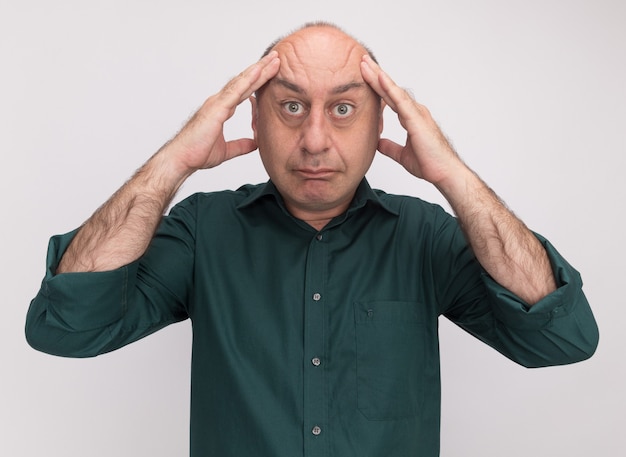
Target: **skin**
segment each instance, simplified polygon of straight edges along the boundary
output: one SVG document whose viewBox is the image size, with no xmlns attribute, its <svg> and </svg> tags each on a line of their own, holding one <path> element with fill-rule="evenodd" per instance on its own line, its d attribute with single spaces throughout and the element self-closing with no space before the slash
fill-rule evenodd
<svg viewBox="0 0 626 457">
<path fill-rule="evenodd" d="M 226 141 L 223 132 L 223 125 L 234 113 L 237 106 L 249 97 L 275 75 L 279 68 L 280 62 L 275 51 L 249 67 L 232 80 L 218 93 L 208 98 L 190 120 L 172 140 L 164 145 L 146 164 L 85 222 L 69 245 L 56 270 L 57 274 L 71 272 L 104 271 L 118 268 L 136 260 L 145 252 L 151 240 L 165 210 L 184 181 L 197 170 L 212 168 L 235 157 L 251 152 L 257 148 L 255 140 L 245 138 Z"/>
<path fill-rule="evenodd" d="M 258 101 L 252 97 L 253 111 L 252 125 L 262 161 L 270 177 L 283 197 L 287 208 L 295 216 L 320 230 L 334 217 L 344 212 L 352 200 L 355 190 L 372 163 L 383 126 L 382 107 L 379 97 L 364 80 L 359 66 L 366 50 L 351 38 L 336 29 L 322 28 L 302 30 L 281 41 L 276 47 L 281 63 L 278 73 L 259 94 Z"/>
<path fill-rule="evenodd" d="M 406 91 L 402 89 L 368 56 L 364 55 L 360 65 L 364 78 L 398 116 L 400 123 L 407 132 L 407 143 L 401 145 L 387 139 L 381 139 L 378 146 L 379 151 L 403 165 L 405 169 L 418 178 L 424 179 L 434 184 L 449 202 L 456 215 L 469 243 L 482 266 L 497 282 L 526 301 L 531 306 L 556 289 L 556 283 L 546 251 L 529 229 L 509 210 L 499 198 L 460 158 L 451 146 L 437 125 L 426 107 L 416 102 Z"/>
<path fill-rule="evenodd" d="M 268 55 L 242 72 L 219 92 L 208 99 L 178 134 L 159 151 L 82 226 L 61 260 L 56 273 L 79 271 L 102 271 L 121 267 L 137 259 L 145 252 L 164 211 L 185 179 L 199 169 L 212 168 L 232 158 L 258 149 L 266 170 L 283 197 L 288 210 L 320 231 L 334 217 L 345 211 L 377 150 L 398 162 L 410 173 L 435 185 L 450 203 L 479 262 L 495 280 L 531 305 L 556 289 L 547 253 L 531 232 L 505 206 L 495 194 L 456 154 L 426 108 L 399 87 L 367 54 L 366 50 L 351 37 L 330 26 L 315 26 L 302 29 L 280 41 Z M 224 140 L 223 126 L 241 102 L 251 98 L 254 139 Z M 407 133 L 407 142 L 403 145 L 381 137 L 383 105 L 393 110 Z M 258 100 L 251 96 L 258 90 Z"/>
</svg>

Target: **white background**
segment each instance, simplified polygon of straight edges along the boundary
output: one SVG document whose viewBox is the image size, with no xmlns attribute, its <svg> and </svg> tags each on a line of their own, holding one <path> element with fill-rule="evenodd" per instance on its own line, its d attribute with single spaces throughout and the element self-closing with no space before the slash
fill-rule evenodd
<svg viewBox="0 0 626 457">
<path fill-rule="evenodd" d="M 443 393 L 442 456 L 616 456 L 626 449 L 624 299 L 624 173 L 626 146 L 626 4 L 621 0 L 405 1 L 264 1 L 0 0 L 0 131 L 2 218 L 0 223 L 2 314 L 0 325 L 0 456 L 182 456 L 188 453 L 189 374 L 191 332 L 189 322 L 177 324 L 120 351 L 85 361 L 47 356 L 28 348 L 22 333 L 26 311 L 44 273 L 44 261 L 48 237 L 77 227 L 183 124 L 204 99 L 259 57 L 270 41 L 309 20 L 333 20 L 372 47 L 385 70 L 430 109 L 463 157 L 533 229 L 548 237 L 581 273 L 602 334 L 599 349 L 591 360 L 572 366 L 532 370 L 520 368 L 442 319 L 441 326 Z M 230 188 L 267 179 L 255 153 L 191 177 L 178 198 L 196 191 Z M 379 156 L 368 175 L 371 186 L 442 202 L 435 190 L 412 177 L 390 159 Z M 228 138 L 250 135 L 250 110 L 246 103 L 227 126 Z M 390 112 L 384 134 L 400 142 L 404 136 Z"/>
</svg>

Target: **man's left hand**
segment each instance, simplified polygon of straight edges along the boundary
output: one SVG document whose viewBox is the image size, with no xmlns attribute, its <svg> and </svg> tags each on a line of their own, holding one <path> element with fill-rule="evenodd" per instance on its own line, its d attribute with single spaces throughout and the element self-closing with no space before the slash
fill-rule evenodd
<svg viewBox="0 0 626 457">
<path fill-rule="evenodd" d="M 367 54 L 361 64 L 361 72 L 364 79 L 392 110 L 397 113 L 400 123 L 407 132 L 407 140 L 405 146 L 388 139 L 381 139 L 378 146 L 378 150 L 404 166 L 414 176 L 427 180 L 437 186 L 444 185 L 446 180 L 451 179 L 453 174 L 461 168 L 466 168 L 432 117 L 428 109 L 417 102 L 408 92 L 397 85 Z"/>
</svg>

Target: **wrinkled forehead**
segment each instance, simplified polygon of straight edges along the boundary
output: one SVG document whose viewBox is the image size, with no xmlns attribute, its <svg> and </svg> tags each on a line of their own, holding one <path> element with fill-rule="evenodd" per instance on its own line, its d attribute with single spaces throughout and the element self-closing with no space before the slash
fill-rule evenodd
<svg viewBox="0 0 626 457">
<path fill-rule="evenodd" d="M 289 36 L 280 41 L 274 48 L 279 54 L 281 65 L 277 77 L 287 79 L 300 84 L 306 82 L 312 83 L 333 82 L 342 84 L 363 81 L 360 69 L 361 57 L 368 52 L 362 45 L 343 33 L 333 29 L 306 29 Z"/>
</svg>

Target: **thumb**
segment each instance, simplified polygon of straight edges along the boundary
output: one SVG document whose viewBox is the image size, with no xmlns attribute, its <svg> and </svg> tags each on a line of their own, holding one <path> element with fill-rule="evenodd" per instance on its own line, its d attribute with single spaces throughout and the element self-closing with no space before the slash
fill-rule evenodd
<svg viewBox="0 0 626 457">
<path fill-rule="evenodd" d="M 245 138 L 229 141 L 226 144 L 226 148 L 228 159 L 232 158 L 249 153 L 257 149 L 257 144 L 253 139 Z"/>
<path fill-rule="evenodd" d="M 383 138 L 379 140 L 378 147 L 379 152 L 389 157 L 397 162 L 400 162 L 400 158 L 404 147 L 395 142 L 391 140 Z"/>
</svg>

